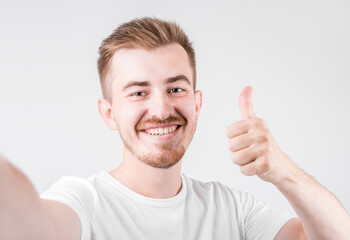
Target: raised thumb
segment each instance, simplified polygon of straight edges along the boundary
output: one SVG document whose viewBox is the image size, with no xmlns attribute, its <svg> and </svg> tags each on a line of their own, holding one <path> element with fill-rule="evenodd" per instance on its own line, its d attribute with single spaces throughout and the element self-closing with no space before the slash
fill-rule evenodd
<svg viewBox="0 0 350 240">
<path fill-rule="evenodd" d="M 257 117 L 256 116 L 256 115 L 253 108 L 252 101 L 252 87 L 248 86 L 249 87 L 245 87 L 242 91 L 239 98 L 239 105 L 242 117 L 243 120 L 253 118 Z"/>
</svg>

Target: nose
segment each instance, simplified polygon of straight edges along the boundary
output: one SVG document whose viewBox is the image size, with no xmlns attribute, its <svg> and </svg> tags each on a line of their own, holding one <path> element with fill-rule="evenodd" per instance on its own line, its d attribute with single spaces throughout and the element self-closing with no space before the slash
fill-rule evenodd
<svg viewBox="0 0 350 240">
<path fill-rule="evenodd" d="M 169 97 L 165 94 L 157 93 L 159 94 L 154 94 L 149 101 L 148 112 L 151 117 L 158 118 L 158 119 L 163 120 L 167 118 L 171 115 L 174 115 L 175 110 L 174 108 L 174 104 Z"/>
</svg>

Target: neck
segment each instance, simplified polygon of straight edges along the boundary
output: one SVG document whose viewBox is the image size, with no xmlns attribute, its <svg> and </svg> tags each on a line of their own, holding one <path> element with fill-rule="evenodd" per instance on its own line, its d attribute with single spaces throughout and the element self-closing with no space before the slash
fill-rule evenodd
<svg viewBox="0 0 350 240">
<path fill-rule="evenodd" d="M 110 172 L 111 175 L 124 185 L 133 191 L 144 196 L 152 198 L 156 198 L 161 199 L 175 197 L 181 189 L 182 185 L 180 173 L 181 169 L 181 160 L 177 163 L 171 167 L 167 169 L 157 168 L 150 166 L 144 163 L 138 159 L 133 155 L 127 153 L 127 151 L 124 151 L 124 157 L 122 163 L 115 169 Z"/>
</svg>

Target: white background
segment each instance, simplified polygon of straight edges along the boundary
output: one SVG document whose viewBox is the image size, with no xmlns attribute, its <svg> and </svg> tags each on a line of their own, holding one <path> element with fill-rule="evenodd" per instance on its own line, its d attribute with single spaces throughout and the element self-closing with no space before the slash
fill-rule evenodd
<svg viewBox="0 0 350 240">
<path fill-rule="evenodd" d="M 23 171 L 31 180 L 40 193 L 65 174 L 86 177 L 103 170 L 111 170 L 120 163 L 122 155 L 122 144 L 117 133 L 109 130 L 97 113 L 97 100 L 101 95 L 96 65 L 98 48 L 102 40 L 106 37 L 120 24 L 136 17 L 151 16 L 177 21 L 187 33 L 192 41 L 197 54 L 198 88 L 204 92 L 203 106 L 196 134 L 183 160 L 183 171 L 187 176 L 204 181 L 217 181 L 254 194 L 279 210 L 294 214 L 293 210 L 274 186 L 255 177 L 243 176 L 232 162 L 226 144 L 225 128 L 231 123 L 241 119 L 237 100 L 242 89 L 248 85 L 253 86 L 253 103 L 257 115 L 265 120 L 280 147 L 303 169 L 337 196 L 348 211 L 350 210 L 349 161 L 348 150 L 350 146 L 350 5 L 348 1 L 205 1 L 22 1 L 2 1 L 0 8 L 0 152 Z"/>
</svg>

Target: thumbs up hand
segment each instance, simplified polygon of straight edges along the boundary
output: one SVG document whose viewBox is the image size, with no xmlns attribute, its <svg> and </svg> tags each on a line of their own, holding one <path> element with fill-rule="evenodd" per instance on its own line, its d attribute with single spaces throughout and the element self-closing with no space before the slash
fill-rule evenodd
<svg viewBox="0 0 350 240">
<path fill-rule="evenodd" d="M 226 134 L 229 139 L 228 143 L 228 147 L 232 154 L 232 159 L 234 163 L 240 166 L 240 171 L 247 176 L 258 175 L 262 180 L 276 184 L 281 184 L 285 181 L 287 181 L 298 168 L 294 162 L 285 154 L 281 150 L 275 141 L 263 119 L 257 117 L 254 111 L 252 103 L 252 87 L 245 87 L 241 93 L 239 100 L 239 104 L 242 117 L 243 119 L 230 125 L 226 130 Z"/>
</svg>

